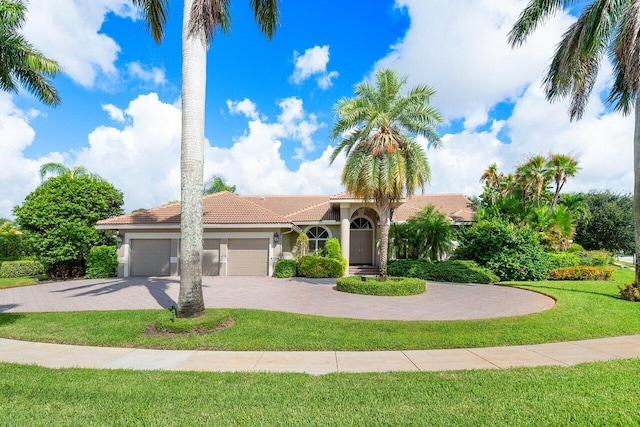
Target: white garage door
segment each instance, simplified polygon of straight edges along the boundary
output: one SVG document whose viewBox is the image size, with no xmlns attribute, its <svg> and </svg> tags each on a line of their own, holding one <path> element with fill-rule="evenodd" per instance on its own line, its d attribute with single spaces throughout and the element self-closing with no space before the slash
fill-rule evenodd
<svg viewBox="0 0 640 427">
<path fill-rule="evenodd" d="M 268 276 L 269 239 L 229 239 L 228 244 L 228 255 L 227 274 L 230 276 L 237 276 L 241 275 L 248 276 Z"/>
<path fill-rule="evenodd" d="M 219 255 L 220 239 L 205 239 L 203 243 L 202 273 L 203 276 L 219 276 Z"/>
<path fill-rule="evenodd" d="M 170 263 L 171 239 L 132 239 L 130 243 L 131 257 L 131 276 L 166 276 L 170 275 Z"/>
</svg>

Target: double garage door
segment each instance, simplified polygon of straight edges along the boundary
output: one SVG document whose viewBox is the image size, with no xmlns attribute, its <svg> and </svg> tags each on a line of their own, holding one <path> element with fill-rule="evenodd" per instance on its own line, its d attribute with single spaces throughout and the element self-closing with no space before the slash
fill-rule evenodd
<svg viewBox="0 0 640 427">
<path fill-rule="evenodd" d="M 268 276 L 269 239 L 228 239 L 227 258 L 227 276 Z M 131 257 L 130 262 L 131 276 L 170 276 L 171 239 L 131 239 L 130 243 Z M 203 246 L 203 276 L 215 276 L 220 274 L 220 239 L 205 239 Z"/>
</svg>

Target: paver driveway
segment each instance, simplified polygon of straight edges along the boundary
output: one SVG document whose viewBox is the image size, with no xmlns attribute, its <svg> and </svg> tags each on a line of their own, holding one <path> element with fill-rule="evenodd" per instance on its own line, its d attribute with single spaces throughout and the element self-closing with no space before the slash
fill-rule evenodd
<svg viewBox="0 0 640 427">
<path fill-rule="evenodd" d="M 428 283 L 427 292 L 418 296 L 395 297 L 365 296 L 340 292 L 335 289 L 335 279 L 280 279 L 268 277 L 203 277 L 203 288 L 205 303 L 208 308 L 250 308 L 337 317 L 364 319 L 397 320 L 456 320 L 490 318 L 522 315 L 552 308 L 555 302 L 552 298 L 533 292 L 514 288 L 491 285 Z M 167 308 L 176 304 L 179 286 L 178 278 L 153 277 L 147 278 L 76 280 L 0 290 L 0 312 L 23 312 L 111 310 Z"/>
</svg>

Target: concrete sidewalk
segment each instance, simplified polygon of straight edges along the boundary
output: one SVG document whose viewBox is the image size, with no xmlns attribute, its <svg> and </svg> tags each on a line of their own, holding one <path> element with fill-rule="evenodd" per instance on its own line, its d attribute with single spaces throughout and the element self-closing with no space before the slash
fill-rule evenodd
<svg viewBox="0 0 640 427">
<path fill-rule="evenodd" d="M 629 358 L 640 358 L 640 335 L 521 346 L 439 350 L 373 351 L 367 352 L 343 351 L 302 351 L 298 352 L 254 351 L 191 351 L 93 347 L 29 342 L 5 339 L 0 339 L 0 362 L 31 364 L 54 368 L 74 367 L 104 369 L 199 371 L 234 372 L 289 372 L 313 374 L 406 371 L 434 371 L 501 368 L 550 365 L 569 366 L 581 363 Z"/>
</svg>

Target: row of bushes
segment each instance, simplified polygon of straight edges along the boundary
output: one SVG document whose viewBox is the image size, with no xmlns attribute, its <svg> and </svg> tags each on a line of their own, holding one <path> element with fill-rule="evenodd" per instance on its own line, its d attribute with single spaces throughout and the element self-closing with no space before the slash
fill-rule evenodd
<svg viewBox="0 0 640 427">
<path fill-rule="evenodd" d="M 389 277 L 383 282 L 375 278 L 363 276 L 350 276 L 337 279 L 336 288 L 339 291 L 364 295 L 389 296 L 404 296 L 420 294 L 426 292 L 426 281 L 422 279 L 401 277 Z"/>
<path fill-rule="evenodd" d="M 571 267 L 555 269 L 548 272 L 548 280 L 609 280 L 613 274 L 613 269 L 609 268 L 605 268 L 588 266 L 580 266 L 576 267 Z"/>
<path fill-rule="evenodd" d="M 86 278 L 106 278 L 115 276 L 118 263 L 115 246 L 96 246 L 91 249 L 86 261 L 86 270 L 84 263 L 79 261 L 71 265 L 69 262 L 56 264 L 47 268 L 40 262 L 33 260 L 25 260 L 3 261 L 0 265 L 0 277 L 7 278 L 12 278 L 36 276 L 43 274 L 46 271 L 50 277 L 61 278 L 65 278 L 78 277 L 84 274 Z"/>
<path fill-rule="evenodd" d="M 435 262 L 424 259 L 416 260 L 395 260 L 389 262 L 387 271 L 389 275 L 417 278 L 434 281 L 464 283 L 494 283 L 500 281 L 500 278 L 490 270 L 486 268 L 478 266 L 477 262 L 465 260 L 452 260 Z"/>
<path fill-rule="evenodd" d="M 296 276 L 311 278 L 335 278 L 342 277 L 346 271 L 347 261 L 342 257 L 340 244 L 338 238 L 331 238 L 326 241 L 324 249 L 320 253 L 312 255 L 302 256 L 298 261 L 281 259 L 276 264 L 274 273 L 275 277 L 284 278 L 288 278 Z"/>
<path fill-rule="evenodd" d="M 35 276 L 41 275 L 44 271 L 44 266 L 40 262 L 32 260 L 20 260 L 16 261 L 4 261 L 0 266 L 0 277 L 5 278 L 13 278 Z"/>
</svg>

